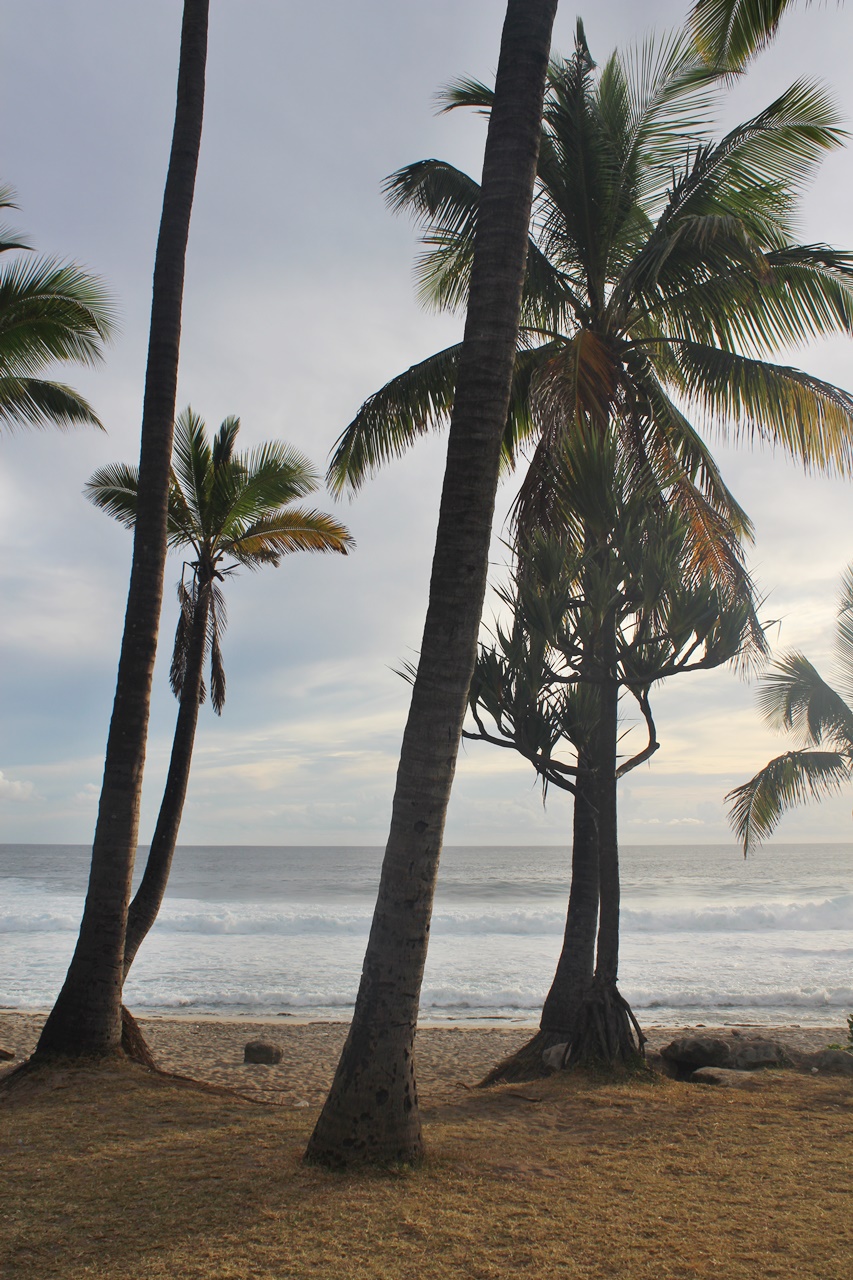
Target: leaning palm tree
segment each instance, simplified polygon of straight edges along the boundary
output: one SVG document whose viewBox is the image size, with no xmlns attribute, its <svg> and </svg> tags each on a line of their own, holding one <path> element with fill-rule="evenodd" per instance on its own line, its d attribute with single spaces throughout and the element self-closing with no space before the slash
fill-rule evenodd
<svg viewBox="0 0 853 1280">
<path fill-rule="evenodd" d="M 62 988 L 40 1036 L 35 1056 L 97 1057 L 120 1051 L 122 1035 L 121 994 L 123 980 L 126 921 L 137 842 L 142 781 L 167 550 L 167 512 L 178 372 L 185 263 L 203 120 L 209 8 L 209 0 L 184 0 L 174 126 L 155 258 L 140 445 L 140 499 L 135 528 L 130 580 L 86 900 L 77 943 Z"/>
<path fill-rule="evenodd" d="M 253 570 L 266 566 L 277 567 L 283 556 L 294 551 L 346 552 L 354 543 L 346 527 L 328 515 L 292 503 L 317 488 L 318 479 L 306 457 L 281 442 L 270 442 L 246 454 L 234 453 L 241 422 L 235 417 L 226 418 L 212 442 L 207 439 L 205 423 L 188 408 L 176 420 L 168 515 L 169 547 L 191 557 L 178 584 L 179 614 L 170 672 L 171 686 L 180 703 L 165 789 L 142 880 L 129 908 L 124 957 L 125 978 L 140 945 L 156 919 L 166 888 L 188 786 L 199 708 L 205 699 L 204 662 L 209 661 L 210 700 L 218 715 L 225 703 L 225 678 L 220 641 L 227 620 L 222 584 L 241 567 Z M 119 465 L 98 470 L 86 485 L 86 494 L 93 503 L 133 530 L 139 507 L 139 476 L 137 468 Z"/>
<path fill-rule="evenodd" d="M 774 728 L 793 735 L 802 745 L 771 760 L 751 780 L 727 793 L 731 822 L 745 853 L 772 834 L 785 812 L 799 804 L 836 794 L 853 776 L 853 710 L 846 699 L 825 682 L 810 661 L 800 652 L 791 652 L 780 658 L 762 681 L 758 698 L 765 718 Z M 843 575 L 836 642 L 837 669 L 847 696 L 853 688 L 853 565 Z"/>
<path fill-rule="evenodd" d="M 113 331 L 112 307 L 103 283 L 77 265 L 43 257 L 30 257 L 30 247 L 8 227 L 0 227 L 0 254 L 18 252 L 0 265 L 0 428 L 11 429 L 18 425 L 45 426 L 102 425 L 92 407 L 78 392 L 60 382 L 40 376 L 53 363 L 95 364 L 102 357 L 104 345 Z M 0 210 L 16 208 L 12 189 L 0 186 Z"/>
<path fill-rule="evenodd" d="M 431 912 L 445 821 L 476 648 L 488 567 L 488 553 L 498 476 L 501 433 L 508 405 L 526 256 L 526 235 L 536 167 L 544 83 L 557 0 L 508 0 L 496 77 L 495 104 L 484 155 L 482 214 L 475 239 L 468 311 L 458 370 L 421 655 L 402 746 L 380 886 L 352 1022 L 330 1091 L 308 1145 L 307 1158 L 329 1164 L 419 1160 L 423 1149 L 413 1054 L 420 991 L 427 951 Z"/>
</svg>

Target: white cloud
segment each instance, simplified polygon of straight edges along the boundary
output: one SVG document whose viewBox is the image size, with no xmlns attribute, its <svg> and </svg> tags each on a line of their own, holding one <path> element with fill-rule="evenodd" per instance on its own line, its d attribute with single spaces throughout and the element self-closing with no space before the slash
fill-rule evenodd
<svg viewBox="0 0 853 1280">
<path fill-rule="evenodd" d="M 17 781 L 7 778 L 0 770 L 0 800 L 21 801 L 28 801 L 36 795 L 34 784 L 28 781 Z"/>
</svg>

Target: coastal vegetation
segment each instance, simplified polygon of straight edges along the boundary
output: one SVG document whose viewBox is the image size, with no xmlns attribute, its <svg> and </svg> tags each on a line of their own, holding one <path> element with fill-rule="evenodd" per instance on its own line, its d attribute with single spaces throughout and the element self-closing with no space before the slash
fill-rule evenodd
<svg viewBox="0 0 853 1280">
<path fill-rule="evenodd" d="M 174 128 L 155 259 L 148 352 L 142 414 L 139 477 L 140 500 L 135 520 L 132 564 L 114 701 L 108 736 L 88 890 L 77 945 L 64 983 L 41 1035 L 37 1055 L 88 1056 L 120 1051 L 122 1036 L 122 991 L 127 913 L 138 835 L 140 799 L 166 561 L 168 500 L 176 401 L 185 263 L 203 120 L 209 0 L 184 0 Z"/>
<path fill-rule="evenodd" d="M 732 64 L 710 64 L 686 33 L 614 54 L 598 69 L 579 22 L 574 55 L 549 62 L 519 335 L 502 450 L 505 470 L 527 462 L 512 515 L 518 580 L 524 581 L 531 543 L 572 526 L 576 571 L 597 620 L 585 644 L 576 644 L 562 676 L 601 700 L 596 715 L 587 707 L 574 734 L 582 801 L 575 808 L 573 899 L 563 962 L 577 949 L 572 992 L 548 1031 L 580 1059 L 629 1057 L 642 1041 L 617 990 L 619 878 L 615 808 L 618 726 L 619 592 L 626 584 L 624 566 L 610 582 L 611 561 L 672 514 L 682 528 L 682 582 L 708 581 L 743 612 L 739 622 L 759 654 L 764 644 L 753 613 L 742 545 L 751 537 L 751 523 L 725 484 L 701 430 L 708 424 L 732 441 L 778 446 L 810 469 L 849 474 L 853 460 L 853 396 L 770 356 L 817 336 L 853 333 L 853 254 L 824 245 L 800 243 L 795 228 L 800 195 L 821 157 L 843 142 L 839 115 L 826 89 L 801 79 L 755 116 L 715 140 L 713 124 Z M 338 440 L 328 474 L 333 488 L 357 490 L 373 471 L 446 422 L 453 400 L 459 347 L 450 347 L 409 368 L 370 397 Z M 450 310 L 466 306 L 481 195 L 477 182 L 450 164 L 430 159 L 402 168 L 386 181 L 391 207 L 414 212 L 425 228 L 417 275 L 426 304 Z M 571 777 L 550 754 L 549 722 L 533 675 L 531 702 L 542 714 L 519 707 L 521 744 L 547 779 Z M 483 84 L 463 79 L 442 94 L 445 110 L 467 107 L 490 114 L 493 92 Z M 589 463 L 597 452 L 625 481 L 604 489 Z M 505 690 L 491 688 L 491 710 L 506 715 Z M 738 640 L 716 651 L 719 662 L 732 658 L 741 647 Z M 569 491 L 560 479 L 575 466 L 580 477 Z M 597 927 L 598 963 L 592 963 Z"/>
<path fill-rule="evenodd" d="M 305 457 L 281 441 L 268 442 L 247 453 L 235 452 L 241 420 L 227 417 L 211 442 L 204 421 L 188 407 L 176 418 L 166 531 L 170 549 L 189 556 L 178 584 L 179 616 L 171 661 L 170 682 L 179 707 L 163 798 L 147 856 L 144 874 L 128 909 L 124 957 L 125 980 L 138 950 L 156 920 L 166 890 L 188 787 L 199 709 L 206 696 L 204 669 L 208 663 L 211 705 L 218 715 L 224 707 L 226 686 L 221 640 L 227 618 L 223 584 L 240 568 L 278 567 L 283 556 L 298 551 L 347 553 L 354 543 L 347 529 L 332 516 L 293 503 L 314 491 L 320 480 Z M 130 529 L 135 528 L 140 501 L 138 468 L 118 464 L 95 472 L 85 489 L 91 501 Z M 138 1040 L 128 1044 L 130 1022 L 125 1009 L 125 1047 L 139 1053 Z"/>
</svg>

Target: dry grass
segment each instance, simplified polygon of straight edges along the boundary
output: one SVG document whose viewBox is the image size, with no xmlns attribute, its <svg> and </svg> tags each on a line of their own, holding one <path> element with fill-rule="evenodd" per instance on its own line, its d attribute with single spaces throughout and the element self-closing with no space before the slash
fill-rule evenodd
<svg viewBox="0 0 853 1280">
<path fill-rule="evenodd" d="M 561 1077 L 531 1086 L 467 1092 L 425 1110 L 430 1157 L 422 1169 L 340 1175 L 305 1167 L 300 1162 L 314 1112 L 268 1106 L 160 1080 L 127 1065 L 86 1072 L 72 1069 L 26 1085 L 0 1103 L 0 1276 L 22 1280 L 47 1278 L 267 1280 L 314 1276 L 338 1280 L 526 1277 L 661 1280 L 707 1277 L 848 1280 L 853 1272 L 853 1088 L 848 1081 L 775 1074 L 754 1091 L 722 1090 L 667 1081 L 608 1083 Z"/>
</svg>

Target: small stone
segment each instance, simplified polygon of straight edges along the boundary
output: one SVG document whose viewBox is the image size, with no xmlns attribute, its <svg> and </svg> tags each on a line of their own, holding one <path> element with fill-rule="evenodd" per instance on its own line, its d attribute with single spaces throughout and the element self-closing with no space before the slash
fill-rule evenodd
<svg viewBox="0 0 853 1280">
<path fill-rule="evenodd" d="M 281 1062 L 283 1055 L 282 1048 L 269 1042 L 261 1040 L 247 1042 L 244 1049 L 244 1063 L 255 1064 L 274 1065 Z"/>
<path fill-rule="evenodd" d="M 551 1070 L 556 1071 L 563 1069 L 565 1055 L 568 1048 L 568 1043 L 563 1043 L 552 1046 L 542 1052 L 542 1060 L 544 1065 Z"/>
<path fill-rule="evenodd" d="M 15 1059 L 16 1055 L 14 1051 L 8 1050 L 0 1046 L 0 1061 L 10 1061 Z"/>
</svg>

